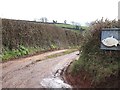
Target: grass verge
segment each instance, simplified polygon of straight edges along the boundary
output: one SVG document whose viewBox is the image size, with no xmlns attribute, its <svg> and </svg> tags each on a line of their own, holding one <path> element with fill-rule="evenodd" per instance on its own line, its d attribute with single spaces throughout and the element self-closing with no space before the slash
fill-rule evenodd
<svg viewBox="0 0 120 90">
<path fill-rule="evenodd" d="M 2 57 L 1 55 L 3 63 L 5 61 L 6 61 L 17 58 L 26 56 L 30 55 L 34 55 L 34 54 L 43 52 L 56 50 L 59 49 L 54 47 L 48 48 L 34 47 L 25 47 L 21 45 L 17 48 L 19 49 L 15 49 L 11 50 L 7 49 L 3 50 Z"/>
<path fill-rule="evenodd" d="M 36 47 L 26 47 L 21 45 L 17 48 L 19 49 L 8 50 L 10 49 L 4 49 L 2 55 L 1 55 L 3 63 L 5 61 L 7 61 L 18 58 L 23 57 L 34 55 L 38 53 L 40 54 L 44 52 L 56 50 L 60 50 L 57 46 L 53 45 L 50 45 L 52 46 L 47 48 L 46 46 L 46 48 Z M 49 56 L 48 58 L 56 57 L 59 56 L 70 53 L 76 50 L 73 48 L 79 48 L 77 47 L 69 47 L 69 49 L 72 48 L 71 50 L 66 51 L 62 53 L 57 53 L 59 54 Z"/>
<path fill-rule="evenodd" d="M 69 49 L 69 50 L 59 53 L 52 55 L 51 55 L 46 58 L 53 58 L 64 55 L 69 54 L 73 52 L 78 51 L 77 49 Z"/>
</svg>

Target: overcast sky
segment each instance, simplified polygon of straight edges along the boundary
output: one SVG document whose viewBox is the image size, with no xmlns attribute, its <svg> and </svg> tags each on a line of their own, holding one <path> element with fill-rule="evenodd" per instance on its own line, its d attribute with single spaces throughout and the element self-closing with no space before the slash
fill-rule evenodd
<svg viewBox="0 0 120 90">
<path fill-rule="evenodd" d="M 93 21 L 97 19 L 101 19 L 102 17 L 107 18 L 111 20 L 115 19 L 116 18 L 117 20 L 118 14 L 118 1 L 120 1 L 120 0 L 0 0 L 0 17 L 5 18 L 17 19 L 30 20 L 38 19 L 42 17 L 47 17 L 47 18 L 49 21 L 56 20 L 59 22 L 64 22 L 62 21 L 67 20 L 67 22 L 69 22 L 73 21 L 78 22 L 82 24 L 88 22 Z"/>
</svg>

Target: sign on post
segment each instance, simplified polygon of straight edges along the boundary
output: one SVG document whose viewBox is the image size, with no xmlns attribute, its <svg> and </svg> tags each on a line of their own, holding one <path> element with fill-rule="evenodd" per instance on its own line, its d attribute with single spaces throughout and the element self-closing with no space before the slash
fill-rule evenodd
<svg viewBox="0 0 120 90">
<path fill-rule="evenodd" d="M 101 47 L 99 48 L 106 50 L 120 50 L 120 28 L 104 28 L 103 30 L 102 28 L 101 35 Z"/>
</svg>

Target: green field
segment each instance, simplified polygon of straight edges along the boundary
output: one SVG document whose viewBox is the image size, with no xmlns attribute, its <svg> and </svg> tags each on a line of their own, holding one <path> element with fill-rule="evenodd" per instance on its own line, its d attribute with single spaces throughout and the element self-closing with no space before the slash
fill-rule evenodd
<svg viewBox="0 0 120 90">
<path fill-rule="evenodd" d="M 74 31 L 78 30 L 82 30 L 80 29 L 86 30 L 89 28 L 86 26 L 78 26 L 79 29 L 76 28 L 77 25 L 65 24 L 54 24 L 58 27 L 67 29 L 76 30 Z"/>
<path fill-rule="evenodd" d="M 57 26 L 63 28 L 63 27 L 68 28 L 75 28 L 75 25 L 65 24 L 54 24 Z"/>
</svg>

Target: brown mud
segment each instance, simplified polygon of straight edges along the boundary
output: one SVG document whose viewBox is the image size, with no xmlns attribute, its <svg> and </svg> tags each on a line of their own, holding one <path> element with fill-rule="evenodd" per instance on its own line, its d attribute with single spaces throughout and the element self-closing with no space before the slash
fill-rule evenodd
<svg viewBox="0 0 120 90">
<path fill-rule="evenodd" d="M 42 87 L 47 88 L 49 87 L 52 88 L 59 86 L 60 87 L 66 87 L 70 86 L 66 84 L 58 78 L 56 77 L 59 77 L 59 73 L 58 72 L 69 65 L 71 61 L 75 60 L 78 56 L 79 55 L 75 55 L 79 52 L 78 51 L 68 54 L 53 58 L 46 58 L 47 56 L 55 54 L 66 51 L 67 50 L 59 50 L 57 51 L 49 52 L 38 55 L 33 56 L 25 58 L 15 60 L 2 63 L 2 88 L 44 88 Z M 48 79 L 51 83 L 47 82 Z M 54 78 L 55 76 L 56 78 L 56 79 Z M 51 86 L 49 85 L 50 83 L 51 85 Z M 60 83 L 62 84 L 59 84 Z"/>
</svg>

